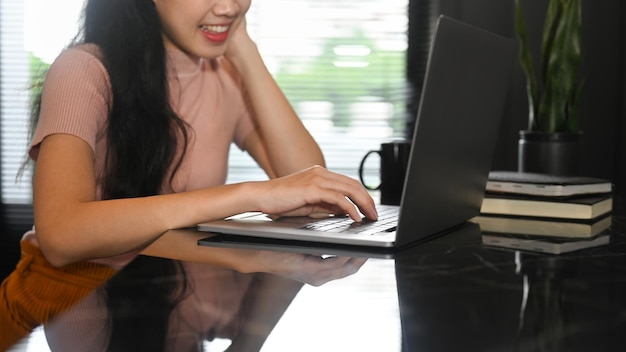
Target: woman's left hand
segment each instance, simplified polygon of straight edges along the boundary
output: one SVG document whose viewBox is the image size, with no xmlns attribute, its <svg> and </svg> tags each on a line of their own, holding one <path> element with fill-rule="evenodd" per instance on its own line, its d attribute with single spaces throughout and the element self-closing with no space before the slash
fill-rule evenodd
<svg viewBox="0 0 626 352">
<path fill-rule="evenodd" d="M 230 60 L 240 57 L 243 57 L 242 54 L 251 48 L 256 50 L 256 45 L 249 35 L 246 28 L 247 22 L 244 16 L 239 23 L 234 25 L 231 31 L 228 47 L 224 55 Z"/>
</svg>

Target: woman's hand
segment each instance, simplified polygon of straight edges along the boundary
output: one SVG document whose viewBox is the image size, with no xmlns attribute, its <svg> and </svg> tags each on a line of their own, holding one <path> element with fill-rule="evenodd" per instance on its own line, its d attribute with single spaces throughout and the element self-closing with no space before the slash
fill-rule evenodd
<svg viewBox="0 0 626 352">
<path fill-rule="evenodd" d="M 369 219 L 376 220 L 377 214 L 374 201 L 359 182 L 349 177 L 332 172 L 320 166 L 315 166 L 290 175 L 264 182 L 254 183 L 261 188 L 255 195 L 260 211 L 269 214 L 281 216 L 309 216 L 315 214 L 349 215 L 354 221 L 362 221 L 359 211 Z"/>
<path fill-rule="evenodd" d="M 224 55 L 227 59 L 231 60 L 235 60 L 238 58 L 244 58 L 247 52 L 251 49 L 256 51 L 256 45 L 249 35 L 247 31 L 246 25 L 247 25 L 245 17 L 244 17 L 236 28 L 233 28 L 230 37 L 228 47 Z"/>
</svg>

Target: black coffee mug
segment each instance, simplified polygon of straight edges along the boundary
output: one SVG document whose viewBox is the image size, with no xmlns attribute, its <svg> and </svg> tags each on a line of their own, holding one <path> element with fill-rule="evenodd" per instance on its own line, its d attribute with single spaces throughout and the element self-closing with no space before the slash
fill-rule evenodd
<svg viewBox="0 0 626 352">
<path fill-rule="evenodd" d="M 380 190 L 380 203 L 388 205 L 398 205 L 400 204 L 411 147 L 410 141 L 394 141 L 392 142 L 382 143 L 379 150 L 372 150 L 367 152 L 361 161 L 359 168 L 359 177 L 361 182 L 368 190 Z M 369 155 L 376 153 L 380 156 L 380 184 L 375 187 L 370 186 L 365 183 L 363 175 L 364 167 L 366 161 Z"/>
</svg>

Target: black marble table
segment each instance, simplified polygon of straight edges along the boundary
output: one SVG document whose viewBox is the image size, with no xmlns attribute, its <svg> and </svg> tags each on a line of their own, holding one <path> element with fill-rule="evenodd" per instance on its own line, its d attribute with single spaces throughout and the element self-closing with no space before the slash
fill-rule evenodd
<svg viewBox="0 0 626 352">
<path fill-rule="evenodd" d="M 106 304 L 102 298 L 88 298 L 49 325 L 49 333 L 55 336 L 49 346 L 70 350 L 106 351 L 111 318 L 106 311 L 119 308 L 116 321 L 126 329 L 117 341 L 118 350 L 150 350 L 149 345 L 166 346 L 173 351 L 235 351 L 605 351 L 625 351 L 626 345 L 626 218 L 616 211 L 612 217 L 611 244 L 560 255 L 554 255 L 494 248 L 482 244 L 480 227 L 470 223 L 457 230 L 401 252 L 391 258 L 355 258 L 347 265 L 347 259 L 337 264 L 334 271 L 323 261 L 338 258 L 304 257 L 321 264 L 312 265 L 300 276 L 305 283 L 266 273 L 241 273 L 201 264 L 190 264 L 185 292 L 179 290 L 183 276 L 157 270 L 149 275 L 150 279 L 131 277 L 118 283 L 117 297 L 129 296 L 119 305 Z M 162 303 L 139 308 L 149 294 L 168 288 L 175 295 L 190 298 L 180 313 L 175 306 Z M 45 351 L 49 348 L 42 328 L 14 347 L 13 351 Z M 157 329 L 140 327 L 154 325 L 163 312 L 172 321 L 172 314 L 180 314 L 177 323 Z M 285 253 L 275 252 L 276 260 L 285 260 Z M 258 258 L 253 250 L 249 250 L 251 260 Z M 80 340 L 82 346 L 72 345 L 72 339 Z M 129 293 L 138 287 L 142 287 L 141 293 Z M 264 252 L 265 260 L 272 257 L 271 252 Z"/>
</svg>

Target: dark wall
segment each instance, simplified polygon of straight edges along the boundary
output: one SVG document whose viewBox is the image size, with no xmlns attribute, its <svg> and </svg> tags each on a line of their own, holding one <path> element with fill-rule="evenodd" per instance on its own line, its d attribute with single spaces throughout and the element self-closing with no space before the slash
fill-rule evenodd
<svg viewBox="0 0 626 352">
<path fill-rule="evenodd" d="M 622 196 L 626 195 L 626 155 L 624 141 L 626 137 L 626 127 L 624 122 L 626 111 L 626 58 L 624 53 L 626 44 L 626 3 L 622 0 L 607 0 L 600 2 L 589 0 L 583 0 L 583 49 L 584 59 L 582 69 L 585 81 L 580 110 L 581 127 L 584 133 L 584 152 L 582 156 L 583 171 L 585 175 L 607 178 L 615 182 L 617 192 Z M 516 170 L 517 164 L 517 151 L 518 131 L 527 127 L 528 108 L 525 92 L 525 78 L 520 66 L 516 64 L 512 77 L 509 94 L 494 161 L 494 169 Z M 439 0 L 439 12 L 515 39 L 514 22 L 514 0 L 475 0 L 471 1 L 455 0 Z M 548 0 L 528 0 L 521 3 L 526 17 L 531 45 L 536 53 L 539 49 L 541 32 Z"/>
<path fill-rule="evenodd" d="M 620 189 L 625 187 L 624 180 L 625 176 L 620 168 L 621 163 L 620 159 L 624 146 L 621 136 L 624 126 L 624 74 L 625 60 L 624 53 L 626 40 L 623 29 L 624 11 L 626 7 L 622 0 L 601 1 L 602 7 L 591 1 L 583 1 L 583 48 L 585 55 L 583 63 L 583 70 L 585 82 L 584 91 L 581 102 L 582 128 L 585 133 L 587 153 L 583 157 L 583 164 L 590 174 L 596 174 L 600 176 L 612 177 L 619 182 Z"/>
<path fill-rule="evenodd" d="M 620 43 L 617 44 L 622 47 L 621 54 L 619 59 L 622 63 L 621 74 L 616 74 L 617 77 L 621 76 L 622 81 L 620 97 L 621 101 L 621 111 L 619 111 L 618 122 L 620 126 L 618 133 L 618 141 L 620 141 L 618 148 L 618 173 L 622 181 L 623 186 L 621 192 L 622 195 L 626 194 L 623 188 L 626 188 L 626 109 L 626 30 L 626 4 L 621 4 L 621 11 L 620 22 L 621 28 L 620 32 L 621 34 Z"/>
</svg>

